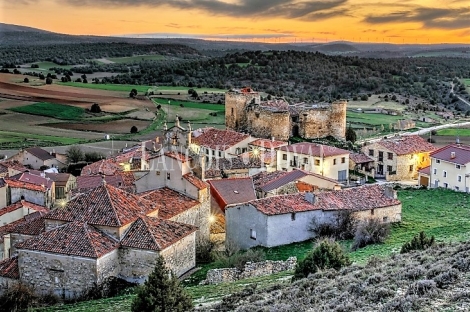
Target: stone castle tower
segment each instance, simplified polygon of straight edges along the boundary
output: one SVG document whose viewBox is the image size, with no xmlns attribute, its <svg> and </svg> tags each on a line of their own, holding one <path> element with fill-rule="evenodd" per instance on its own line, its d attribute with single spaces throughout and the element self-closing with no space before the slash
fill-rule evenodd
<svg viewBox="0 0 470 312">
<path fill-rule="evenodd" d="M 259 93 L 254 91 L 250 88 L 245 88 L 238 90 L 232 90 L 226 93 L 225 98 L 226 114 L 226 128 L 231 130 L 247 132 L 256 137 L 272 138 L 273 137 L 280 140 L 286 140 L 292 136 L 298 136 L 309 139 L 325 137 L 330 135 L 339 139 L 345 139 L 346 123 L 346 113 L 347 101 L 341 100 L 330 103 L 311 104 L 305 103 L 290 104 L 283 100 L 278 99 L 270 101 L 261 101 Z"/>
</svg>

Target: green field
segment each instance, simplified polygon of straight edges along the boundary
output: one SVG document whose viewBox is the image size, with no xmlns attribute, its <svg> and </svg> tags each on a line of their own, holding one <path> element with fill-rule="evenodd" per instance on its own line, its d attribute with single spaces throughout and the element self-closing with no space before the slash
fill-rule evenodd
<svg viewBox="0 0 470 312">
<path fill-rule="evenodd" d="M 48 69 L 54 67 L 58 68 L 69 69 L 77 65 L 59 65 L 52 62 L 43 61 L 45 62 L 37 62 L 33 64 L 36 64 L 40 67 L 35 69 L 37 70 L 38 69 L 50 70 Z"/>
<path fill-rule="evenodd" d="M 366 126 L 370 126 L 375 127 L 382 125 L 386 128 L 391 124 L 401 119 L 405 119 L 405 116 L 397 116 L 381 114 L 377 114 L 359 113 L 347 111 L 346 122 L 349 123 L 358 128 Z"/>
<path fill-rule="evenodd" d="M 466 86 L 467 92 L 469 92 L 470 94 L 470 78 L 463 78 L 465 79 L 461 79 L 462 83 Z"/>
<path fill-rule="evenodd" d="M 22 133 L 16 132 L 4 131 L 0 131 L 0 149 L 2 145 L 8 143 L 8 146 L 13 146 L 9 143 L 17 143 L 16 146 L 31 146 L 46 145 L 50 146 L 51 144 L 46 143 L 52 143 L 58 145 L 64 145 L 75 144 L 85 140 L 82 139 L 53 136 Z"/>
<path fill-rule="evenodd" d="M 113 62 L 118 63 L 131 63 L 143 61 L 156 60 L 162 60 L 166 58 L 165 56 L 161 55 L 135 55 L 137 56 L 128 57 L 108 58 L 107 59 Z"/>
<path fill-rule="evenodd" d="M 470 129 L 468 128 L 445 128 L 447 129 L 442 129 L 437 131 L 437 135 L 448 136 L 470 136 Z"/>
<path fill-rule="evenodd" d="M 188 89 L 192 89 L 188 87 L 178 86 L 175 87 L 171 86 L 155 86 L 139 85 L 117 84 L 94 84 L 90 83 L 68 82 L 57 82 L 58 85 L 62 85 L 76 87 L 94 89 L 101 90 L 116 91 L 129 92 L 133 89 L 137 90 L 139 94 L 143 94 L 149 90 L 155 93 L 167 91 L 183 91 L 180 93 L 187 94 Z M 222 89 L 210 88 L 192 88 L 199 93 L 208 92 L 226 92 Z"/>
<path fill-rule="evenodd" d="M 81 108 L 67 105 L 56 104 L 47 102 L 40 102 L 34 104 L 12 108 L 9 109 L 15 112 L 34 115 L 44 116 L 51 117 L 59 119 L 68 120 L 80 120 L 84 114 L 85 110 Z"/>
</svg>

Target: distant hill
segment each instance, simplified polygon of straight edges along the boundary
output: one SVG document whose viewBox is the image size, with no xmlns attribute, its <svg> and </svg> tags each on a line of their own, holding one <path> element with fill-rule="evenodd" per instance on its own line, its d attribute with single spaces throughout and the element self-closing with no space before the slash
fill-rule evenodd
<svg viewBox="0 0 470 312">
<path fill-rule="evenodd" d="M 44 33 L 48 33 L 52 34 L 52 32 L 47 31 L 35 28 L 25 26 L 17 25 L 10 24 L 0 23 L 0 33 L 9 32 L 29 32 Z"/>
</svg>

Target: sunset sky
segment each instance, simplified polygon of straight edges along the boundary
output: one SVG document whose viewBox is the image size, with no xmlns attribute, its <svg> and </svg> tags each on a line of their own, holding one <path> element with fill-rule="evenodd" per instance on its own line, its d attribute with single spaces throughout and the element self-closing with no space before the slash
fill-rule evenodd
<svg viewBox="0 0 470 312">
<path fill-rule="evenodd" d="M 166 37 L 188 37 L 279 42 L 306 41 L 325 42 L 340 40 L 368 42 L 415 43 L 470 43 L 470 0 L 391 0 L 387 1 L 371 0 L 322 0 L 318 1 L 300 0 L 6 0 L 0 2 L 0 22 L 28 26 L 60 33 L 96 35 L 157 34 Z"/>
</svg>

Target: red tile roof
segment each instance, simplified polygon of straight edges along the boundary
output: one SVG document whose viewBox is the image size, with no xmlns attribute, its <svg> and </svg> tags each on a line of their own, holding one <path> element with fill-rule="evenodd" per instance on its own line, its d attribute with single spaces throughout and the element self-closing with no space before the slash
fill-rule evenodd
<svg viewBox="0 0 470 312">
<path fill-rule="evenodd" d="M 298 192 L 302 193 L 305 192 L 312 192 L 316 189 L 315 188 L 314 186 L 302 181 L 298 181 L 297 180 L 296 185 Z"/>
<path fill-rule="evenodd" d="M 52 186 L 54 181 L 45 177 L 45 173 L 43 177 L 41 175 L 42 173 L 38 171 L 32 170 L 30 172 L 28 171 L 9 177 L 10 180 L 15 180 L 23 182 L 30 183 L 40 186 L 44 186 L 48 188 L 49 190 Z"/>
<path fill-rule="evenodd" d="M 45 231 L 45 227 L 44 214 L 40 213 L 33 213 L 24 218 L 24 222 L 19 223 L 14 226 L 10 228 L 9 233 L 14 233 L 28 235 L 38 235 Z"/>
<path fill-rule="evenodd" d="M 302 143 L 298 143 L 286 146 L 280 147 L 279 150 L 284 151 L 291 152 L 299 154 L 308 155 L 318 157 L 326 157 L 340 155 L 349 154 L 349 151 L 338 148 L 331 146 L 312 143 L 304 142 L 300 142 Z"/>
<path fill-rule="evenodd" d="M 224 171 L 237 170 L 241 170 L 253 168 L 259 168 L 263 167 L 263 165 L 260 158 L 250 158 L 250 159 L 238 157 L 232 158 L 211 158 L 210 162 L 206 163 L 206 170 L 205 174 L 206 178 L 211 178 L 220 177 L 223 170 Z"/>
<path fill-rule="evenodd" d="M 186 224 L 158 218 L 154 218 L 143 216 L 138 219 L 130 228 L 121 242 L 121 246 L 126 247 L 160 251 L 170 246 L 185 237 L 196 231 L 198 227 Z"/>
<path fill-rule="evenodd" d="M 210 190 L 212 195 L 222 209 L 224 209 L 227 205 L 247 202 L 256 199 L 253 183 L 251 177 L 246 177 L 244 178 L 232 178 L 226 179 L 212 180 L 208 181 L 211 187 Z"/>
<path fill-rule="evenodd" d="M 465 165 L 470 163 L 470 146 L 466 145 L 451 144 L 444 147 L 431 153 L 430 156 L 433 158 L 449 162 L 461 165 Z"/>
<path fill-rule="evenodd" d="M 24 217 L 20 219 L 6 225 L 0 227 L 0 243 L 3 243 L 4 238 L 4 234 L 5 235 L 11 232 L 12 229 L 19 224 L 23 223 L 26 221 Z"/>
<path fill-rule="evenodd" d="M 178 152 L 165 152 L 164 155 L 171 158 L 178 160 L 182 162 L 186 162 L 191 160 L 191 157 L 190 157 Z"/>
<path fill-rule="evenodd" d="M 213 149 L 217 149 L 223 151 L 250 137 L 248 134 L 243 134 L 235 131 L 229 130 L 224 130 L 212 128 L 202 129 L 202 134 L 192 139 L 192 142 L 197 145 Z"/>
<path fill-rule="evenodd" d="M 306 176 L 313 176 L 319 179 L 331 182 L 335 184 L 339 184 L 338 181 L 329 178 L 321 175 L 297 169 L 289 172 L 285 171 L 275 171 L 270 173 L 262 172 L 252 176 L 256 191 L 257 190 L 261 190 L 267 192 L 277 189 L 287 184 L 298 180 Z"/>
<path fill-rule="evenodd" d="M 10 168 L 15 170 L 18 171 L 23 172 L 29 169 L 17 161 L 4 161 L 0 162 L 0 174 L 3 173 L 8 173 L 8 169 Z"/>
<path fill-rule="evenodd" d="M 373 162 L 374 160 L 368 156 L 363 153 L 351 153 L 349 157 L 350 160 L 357 164 L 367 163 L 369 162 Z"/>
<path fill-rule="evenodd" d="M 106 184 L 103 184 L 98 187 L 81 194 L 69 201 L 64 208 L 57 209 L 52 211 L 46 215 L 47 219 L 70 221 L 80 220 L 93 225 L 120 227 L 136 220 L 139 216 L 148 214 L 158 209 L 156 204 L 125 191 Z"/>
<path fill-rule="evenodd" d="M 34 250 L 46 252 L 91 258 L 98 258 L 118 248 L 119 242 L 90 225 L 82 222 L 71 222 L 43 233 L 38 236 L 27 240 L 16 245 L 16 249 Z"/>
<path fill-rule="evenodd" d="M 77 176 L 77 188 L 82 192 L 89 189 L 95 188 L 101 185 L 103 181 L 103 176 L 99 175 L 89 175 L 84 176 Z M 112 186 L 121 188 L 123 185 L 123 180 L 121 174 L 114 174 L 112 175 L 104 175 L 104 179 L 107 184 Z"/>
<path fill-rule="evenodd" d="M 55 157 L 45 150 L 39 147 L 33 147 L 25 149 L 25 150 L 43 161 L 51 159 L 54 159 Z"/>
<path fill-rule="evenodd" d="M 183 178 L 200 190 L 206 189 L 208 186 L 209 185 L 191 173 L 186 173 L 188 174 L 183 175 Z"/>
<path fill-rule="evenodd" d="M 0 262 L 0 276 L 7 278 L 14 279 L 19 279 L 19 275 L 18 258 L 16 255 L 15 257 L 7 258 L 1 261 Z"/>
<path fill-rule="evenodd" d="M 28 202 L 24 200 L 22 200 L 15 203 L 0 209 L 0 216 L 22 208 L 24 207 L 28 209 L 29 210 L 41 212 L 46 213 L 50 210 L 43 206 L 37 205 L 33 203 Z"/>
<path fill-rule="evenodd" d="M 37 185 L 32 183 L 22 182 L 17 180 L 5 179 L 6 182 L 10 188 L 20 188 L 34 191 L 45 192 L 47 191 L 46 187 L 39 185 Z"/>
<path fill-rule="evenodd" d="M 415 135 L 410 135 L 406 136 L 402 136 L 385 139 L 378 141 L 377 143 L 398 155 L 404 155 L 423 152 L 431 152 L 437 149 L 437 148 L 427 141 L 419 136 Z"/>
<path fill-rule="evenodd" d="M 417 171 L 420 173 L 426 175 L 430 175 L 431 167 L 432 166 L 428 166 L 424 168 L 423 168 Z"/>
<path fill-rule="evenodd" d="M 287 146 L 288 144 L 288 142 L 274 140 L 262 139 L 258 139 L 254 141 L 249 143 L 249 145 L 260 147 L 267 149 L 274 149 L 283 146 Z"/>
<path fill-rule="evenodd" d="M 387 197 L 385 193 L 385 187 L 378 185 L 366 185 L 364 186 L 341 190 L 324 192 L 314 195 L 315 200 L 314 205 L 305 199 L 306 194 L 301 193 L 288 195 L 274 196 L 257 200 L 250 202 L 257 210 L 267 215 L 274 215 L 315 210 L 350 210 L 359 211 L 391 206 L 400 204 L 399 200 Z"/>
<path fill-rule="evenodd" d="M 165 219 L 169 219 L 200 204 L 198 201 L 184 195 L 166 187 L 160 189 L 149 191 L 138 195 L 147 200 L 155 204 L 158 210 L 158 214 L 159 218 Z"/>
<path fill-rule="evenodd" d="M 71 176 L 70 174 L 66 173 L 52 173 L 46 172 L 48 173 L 45 173 L 46 178 L 49 178 L 50 180 L 55 182 L 56 186 L 66 186 L 66 185 L 69 180 Z"/>
<path fill-rule="evenodd" d="M 82 168 L 81 172 L 81 176 L 88 175 L 98 175 L 102 174 L 107 175 L 114 175 L 115 173 L 123 170 L 122 166 L 116 163 L 111 159 L 105 159 L 101 160 L 86 166 Z"/>
</svg>

